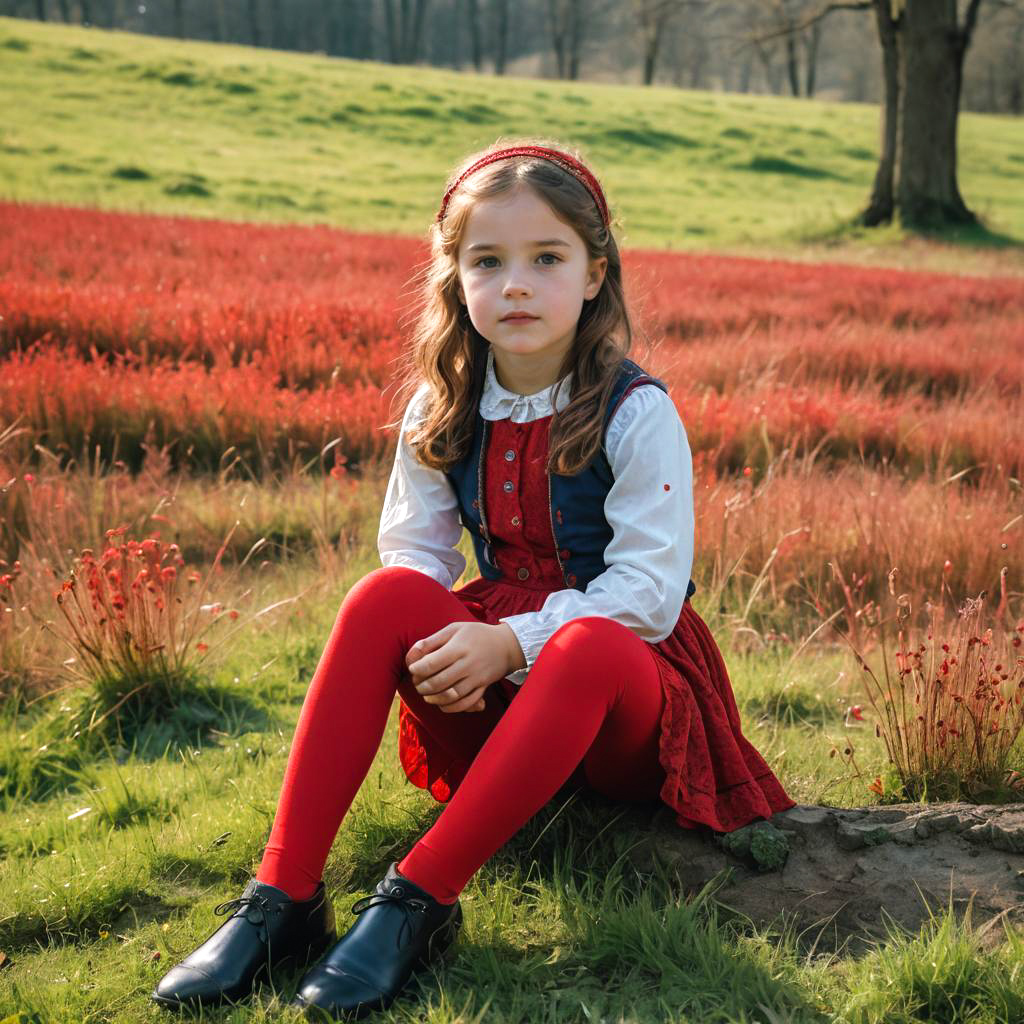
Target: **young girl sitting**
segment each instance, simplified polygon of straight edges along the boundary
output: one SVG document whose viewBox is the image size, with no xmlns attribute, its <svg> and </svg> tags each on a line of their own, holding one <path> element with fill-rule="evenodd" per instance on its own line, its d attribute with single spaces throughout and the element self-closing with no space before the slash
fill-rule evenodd
<svg viewBox="0 0 1024 1024">
<path fill-rule="evenodd" d="M 462 921 L 459 894 L 476 871 L 566 784 L 586 786 L 616 801 L 664 801 L 682 827 L 729 831 L 795 805 L 744 734 L 720 649 L 691 603 L 694 526 L 691 456 L 684 427 L 664 383 L 630 360 L 631 329 L 609 209 L 597 179 L 568 148 L 529 141 L 496 145 L 467 159 L 450 180 L 431 231 L 432 257 L 411 352 L 406 409 L 378 534 L 382 567 L 364 576 L 345 596 L 301 710 L 272 829 L 258 872 L 240 897 L 216 908 L 233 916 L 161 980 L 152 998 L 167 1007 L 238 1000 L 277 965 L 321 958 L 300 981 L 293 1005 L 354 1017 L 390 1005 L 414 972 L 448 949 Z M 321 876 L 334 837 L 378 750 L 396 692 L 399 697 L 400 759 L 407 778 L 446 805 L 435 823 L 352 910 L 358 918 L 339 940 Z M 464 526 L 471 533 L 480 575 L 455 589 L 467 563 L 455 548 Z"/>
</svg>

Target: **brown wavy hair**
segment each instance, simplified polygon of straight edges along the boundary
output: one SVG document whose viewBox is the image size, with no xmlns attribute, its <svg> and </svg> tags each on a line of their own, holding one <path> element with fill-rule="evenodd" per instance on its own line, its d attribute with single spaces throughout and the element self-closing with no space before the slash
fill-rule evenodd
<svg viewBox="0 0 1024 1024">
<path fill-rule="evenodd" d="M 411 345 L 399 360 L 399 403 L 403 410 L 423 383 L 428 385 L 419 425 L 405 436 L 420 463 L 446 472 L 469 453 L 485 374 L 489 342 L 477 332 L 458 296 L 458 247 L 473 204 L 526 185 L 581 237 L 591 259 L 607 257 L 607 268 L 600 292 L 592 299 L 584 301 L 575 338 L 559 370 L 559 389 L 566 384 L 560 379 L 574 372 L 569 404 L 551 418 L 547 471 L 574 476 L 588 466 L 602 444 L 603 415 L 619 370 L 630 349 L 634 335 L 624 296 L 620 253 L 613 234 L 605 225 L 590 192 L 571 174 L 541 157 L 518 156 L 486 165 L 466 179 L 451 197 L 443 222 L 432 221 L 428 235 L 430 256 L 415 281 L 420 300 L 412 331 Z M 465 158 L 449 177 L 446 190 L 471 163 L 494 150 L 521 145 L 541 145 L 567 152 L 586 164 L 578 149 L 553 140 L 533 138 L 498 139 L 490 146 Z"/>
</svg>

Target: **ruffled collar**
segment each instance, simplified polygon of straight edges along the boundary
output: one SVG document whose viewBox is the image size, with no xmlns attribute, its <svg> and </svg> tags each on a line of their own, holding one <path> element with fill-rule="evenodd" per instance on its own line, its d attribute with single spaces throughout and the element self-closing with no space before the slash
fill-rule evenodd
<svg viewBox="0 0 1024 1024">
<path fill-rule="evenodd" d="M 571 372 L 557 382 L 534 394 L 523 395 L 507 390 L 498 383 L 494 367 L 493 347 L 489 347 L 483 390 L 479 406 L 480 414 L 487 420 L 510 419 L 514 422 L 528 422 L 551 414 L 557 409 L 560 413 L 569 403 L 573 376 Z M 553 406 L 552 401 L 553 393 L 562 381 L 568 381 L 561 388 Z"/>
</svg>

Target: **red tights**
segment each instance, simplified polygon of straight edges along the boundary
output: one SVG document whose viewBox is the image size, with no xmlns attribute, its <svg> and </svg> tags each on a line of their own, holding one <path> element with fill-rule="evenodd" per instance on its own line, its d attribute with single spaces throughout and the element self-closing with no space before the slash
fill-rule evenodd
<svg viewBox="0 0 1024 1024">
<path fill-rule="evenodd" d="M 647 644 L 627 627 L 603 616 L 581 617 L 563 625 L 545 644 L 522 687 L 503 714 L 495 701 L 485 694 L 486 711 L 449 713 L 423 700 L 414 688 L 404 660 L 411 645 L 454 621 L 477 621 L 456 597 L 428 575 L 398 566 L 372 570 L 346 594 L 301 709 L 283 780 L 278 809 L 256 879 L 280 887 L 296 900 L 310 897 L 319 881 L 334 837 L 376 754 L 397 692 L 438 740 L 458 734 L 456 749 L 477 750 L 468 771 L 434 824 L 398 864 L 398 871 L 442 902 L 453 902 L 478 868 L 554 796 L 581 762 L 588 786 L 615 800 L 656 800 L 665 777 L 657 758 L 663 697 L 657 665 Z"/>
</svg>

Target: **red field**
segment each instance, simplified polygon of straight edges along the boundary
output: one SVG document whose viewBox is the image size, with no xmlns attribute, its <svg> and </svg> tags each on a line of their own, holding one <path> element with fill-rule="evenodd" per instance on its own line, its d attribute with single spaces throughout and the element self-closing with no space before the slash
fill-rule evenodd
<svg viewBox="0 0 1024 1024">
<path fill-rule="evenodd" d="M 824 580 L 830 559 L 871 580 L 862 593 L 880 593 L 890 567 L 899 565 L 907 585 L 932 593 L 943 578 L 967 593 L 996 586 L 1003 564 L 1018 591 L 1023 578 L 1021 481 L 1024 465 L 1024 283 L 1020 278 L 992 279 L 870 268 L 633 251 L 623 257 L 639 340 L 631 355 L 668 384 L 691 440 L 697 473 L 698 577 L 753 581 L 767 564 L 762 593 L 785 605 L 808 580 Z M 311 459 L 332 439 L 351 468 L 386 465 L 394 446 L 393 375 L 417 302 L 413 280 L 427 250 L 418 240 L 359 235 L 323 228 L 266 226 L 0 203 L 0 424 L 27 428 L 0 446 L 0 475 L 51 471 L 55 464 L 39 446 L 63 458 L 115 454 L 131 472 L 143 462 L 143 444 L 168 448 L 174 465 L 193 474 L 217 469 L 228 448 L 259 478 Z"/>
</svg>

